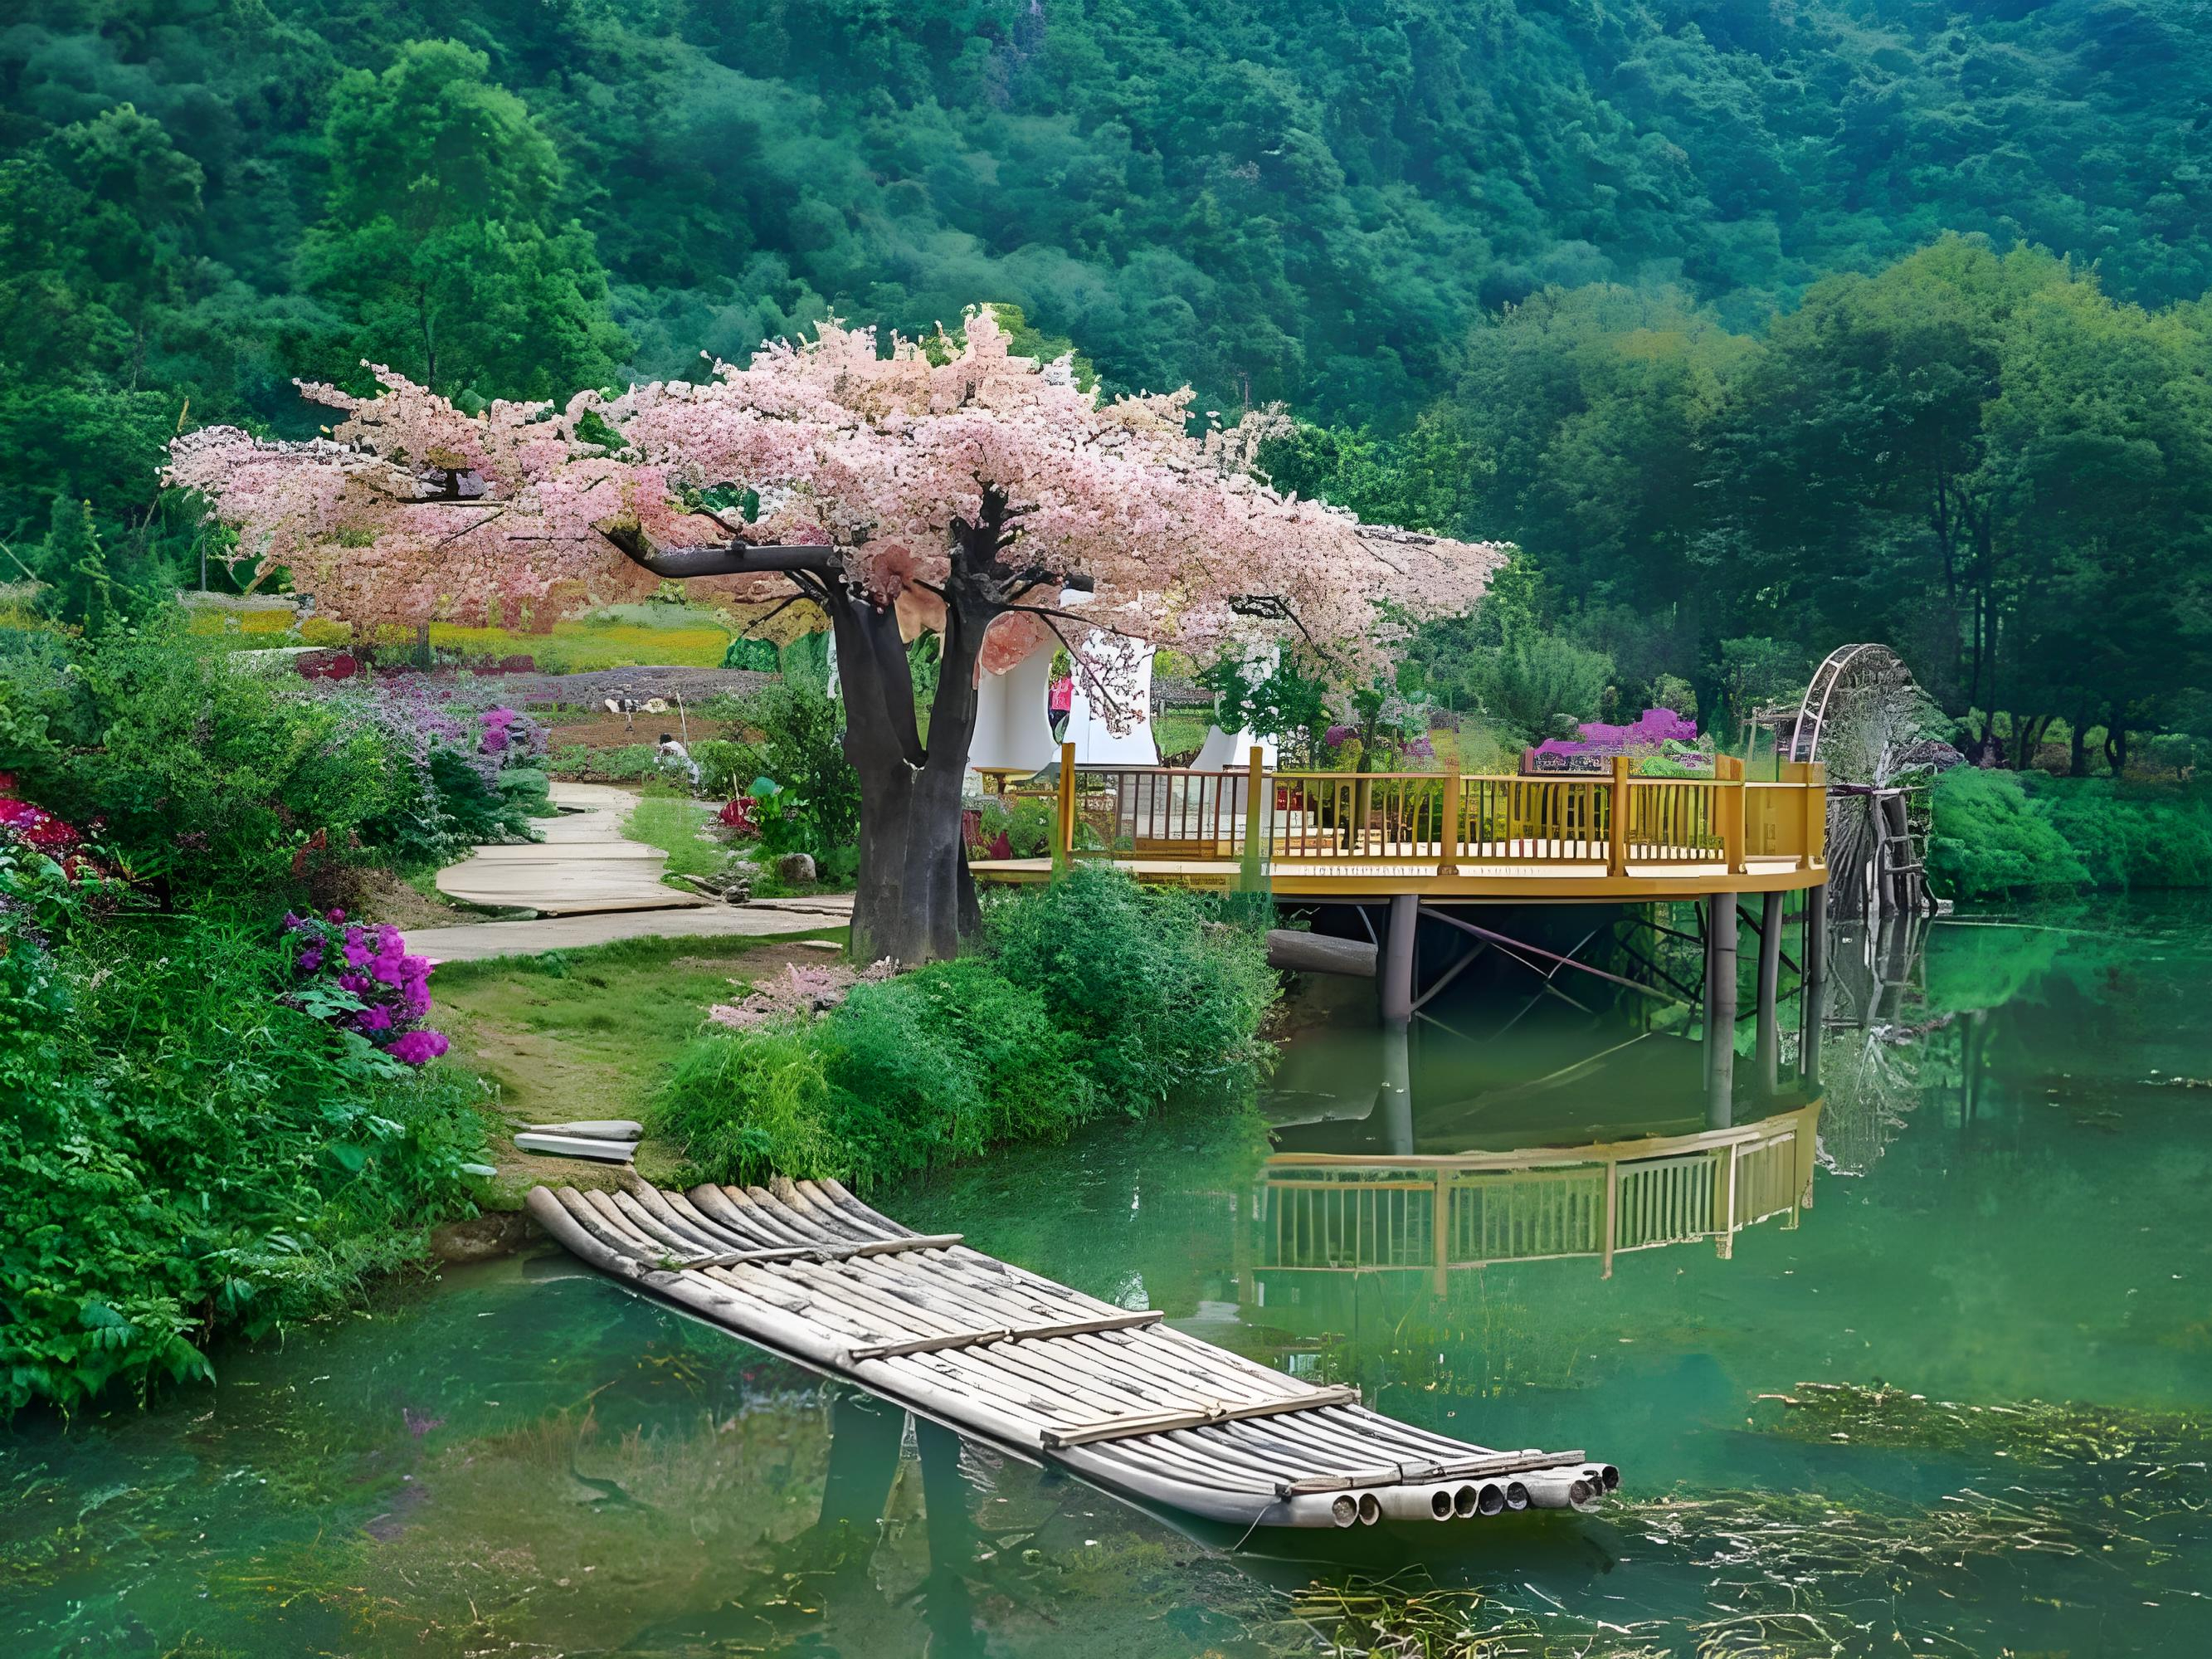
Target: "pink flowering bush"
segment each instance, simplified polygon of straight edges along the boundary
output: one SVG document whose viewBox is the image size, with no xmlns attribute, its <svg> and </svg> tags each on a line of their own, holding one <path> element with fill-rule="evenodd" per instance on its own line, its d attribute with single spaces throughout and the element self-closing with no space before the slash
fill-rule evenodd
<svg viewBox="0 0 2212 1659">
<path fill-rule="evenodd" d="M 344 911 L 333 908 L 319 917 L 287 914 L 283 926 L 293 945 L 294 984 L 284 994 L 292 1005 L 364 1040 L 386 1055 L 406 1066 L 418 1066 L 447 1051 L 447 1036 L 422 1024 L 431 1002 L 428 982 L 432 966 L 425 957 L 405 953 L 400 930 L 389 925 L 370 927 L 346 922 Z"/>
<path fill-rule="evenodd" d="M 764 1025 L 826 1013 L 842 1004 L 856 984 L 882 982 L 896 971 L 890 959 L 884 958 L 859 971 L 839 963 L 811 968 L 788 964 L 782 974 L 757 982 L 739 1003 L 710 1006 L 707 1017 L 715 1024 L 736 1030 L 757 1029 Z"/>
</svg>

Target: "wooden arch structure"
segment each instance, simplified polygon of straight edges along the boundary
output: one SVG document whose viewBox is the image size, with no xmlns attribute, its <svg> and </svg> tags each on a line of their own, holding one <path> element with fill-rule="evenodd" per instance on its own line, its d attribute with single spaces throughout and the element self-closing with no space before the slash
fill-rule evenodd
<svg viewBox="0 0 2212 1659">
<path fill-rule="evenodd" d="M 1905 664 L 1885 644 L 1858 642 L 1836 647 L 1817 667 L 1794 714 L 1777 720 L 1778 757 L 1785 761 L 1825 763 L 1829 771 L 1827 846 L 1829 913 L 1840 920 L 1877 920 L 1893 914 L 1923 914 L 1935 908 L 1925 878 L 1926 815 L 1919 789 L 1929 766 L 1921 715 L 1928 702 Z"/>
<path fill-rule="evenodd" d="M 1821 753 L 1821 739 L 1831 721 L 1842 717 L 1861 695 L 1869 693 L 1899 695 L 1914 700 L 1921 696 L 1907 666 L 1886 645 L 1862 642 L 1842 646 L 1831 652 L 1817 668 L 1800 702 L 1781 758 L 1801 763 L 1831 760 L 1832 756 Z"/>
</svg>

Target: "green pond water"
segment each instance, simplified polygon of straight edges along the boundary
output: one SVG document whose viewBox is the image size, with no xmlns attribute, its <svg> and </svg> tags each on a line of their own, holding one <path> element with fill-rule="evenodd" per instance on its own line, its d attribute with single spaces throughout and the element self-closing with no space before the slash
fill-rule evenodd
<svg viewBox="0 0 2212 1659">
<path fill-rule="evenodd" d="M 1622 1468 L 1623 1492 L 1599 1512 L 1240 1540 L 1196 1534 L 893 1413 L 541 1254 L 454 1271 L 264 1348 L 224 1351 L 218 1386 L 0 1434 L 0 1654 L 1048 1656 L 1297 1654 L 1360 1632 L 1318 1611 L 1327 1593 L 1387 1577 L 1413 1613 L 1503 1632 L 1491 1652 L 2203 1654 L 2212 1643 L 2212 1089 L 2172 1080 L 2212 1079 L 2212 906 L 2178 898 L 1875 941 L 1841 938 L 1820 1055 L 1821 1156 L 1809 1208 L 1762 1218 L 1734 1236 L 1621 1249 L 1609 1278 L 1528 1177 L 1486 1188 L 1439 1273 L 1424 1194 L 1373 1199 L 1360 1220 L 1330 1219 L 1271 1153 L 1495 1151 L 1694 1133 L 1705 1126 L 1698 1051 L 1648 1009 L 1573 1006 L 1479 974 L 1402 1048 L 1350 1012 L 1296 1036 L 1255 1108 L 1115 1126 L 879 1200 L 887 1209 L 1307 1377 L 1358 1383 L 1379 1410 L 1491 1446 L 1580 1447 Z M 1763 1095 L 1747 1028 L 1732 1115 L 1742 1125 L 1790 1109 L 1796 1011 L 1788 1011 L 1778 1097 Z M 1868 1413 L 1804 1383 L 1899 1389 Z"/>
</svg>

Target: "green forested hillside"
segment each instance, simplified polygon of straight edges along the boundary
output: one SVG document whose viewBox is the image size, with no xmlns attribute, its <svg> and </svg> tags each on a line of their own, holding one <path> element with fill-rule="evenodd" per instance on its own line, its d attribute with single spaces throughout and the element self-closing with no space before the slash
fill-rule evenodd
<svg viewBox="0 0 2212 1659">
<path fill-rule="evenodd" d="M 1517 0 L 15 0 L 0 58 L 0 536 L 40 543 L 58 496 L 88 497 L 112 558 L 169 549 L 150 482 L 160 441 L 183 421 L 245 420 L 299 434 L 315 420 L 288 384 L 301 373 L 357 380 L 368 357 L 465 398 L 554 393 L 586 382 L 688 373 L 830 312 L 915 330 L 992 298 L 1081 345 L 1110 386 L 1194 383 L 1221 406 L 1283 398 L 1306 418 L 1396 438 L 1425 410 L 1474 410 L 1425 461 L 1427 515 L 1539 544 L 1577 460 L 1517 398 L 1583 374 L 1570 359 L 1631 305 L 1679 319 L 1656 376 L 1705 377 L 1705 405 L 1779 313 L 1832 271 L 1874 270 L 1952 230 L 2045 246 L 2095 272 L 2106 295 L 2160 308 L 2212 286 L 2212 47 L 2202 8 L 2178 0 L 2082 0 L 1949 6 L 1876 0 L 1595 4 Z M 1641 602 L 1723 561 L 1717 604 L 1807 547 L 1804 526 L 1712 514 L 1696 491 L 1720 434 L 1660 400 L 1641 416 L 1655 486 L 1629 514 L 1572 529 L 1575 556 L 1635 570 L 1556 569 L 1575 605 Z M 1747 623 L 1705 619 L 1668 660 L 1686 672 Z M 1518 307 L 1509 362 L 1468 338 Z"/>
</svg>

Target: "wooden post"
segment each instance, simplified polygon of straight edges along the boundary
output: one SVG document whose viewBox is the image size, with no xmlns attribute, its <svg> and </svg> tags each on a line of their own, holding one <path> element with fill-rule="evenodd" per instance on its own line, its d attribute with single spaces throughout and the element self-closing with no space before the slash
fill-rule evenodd
<svg viewBox="0 0 2212 1659">
<path fill-rule="evenodd" d="M 1063 742 L 1060 746 L 1057 807 L 1057 843 L 1062 855 L 1073 857 L 1075 844 L 1076 787 L 1074 756 L 1075 745 L 1071 742 Z"/>
<path fill-rule="evenodd" d="M 1734 1038 L 1737 999 L 1736 930 L 1736 894 L 1716 894 L 1708 900 L 1705 1054 L 1706 1120 L 1709 1128 L 1732 1127 Z"/>
<path fill-rule="evenodd" d="M 1438 1297 L 1445 1297 L 1449 1290 L 1450 1198 L 1449 1171 L 1441 1167 L 1436 1170 L 1432 1189 L 1432 1289 Z"/>
<path fill-rule="evenodd" d="M 1604 1199 L 1603 1236 L 1601 1249 L 1601 1278 L 1608 1279 L 1613 1275 L 1618 1222 L 1619 1186 L 1619 1160 L 1615 1158 L 1607 1160 Z"/>
<path fill-rule="evenodd" d="M 1717 1253 L 1722 1258 L 1732 1258 L 1735 1220 L 1738 1160 L 1741 1142 L 1732 1140 L 1723 1151 L 1717 1151 L 1713 1225 Z"/>
<path fill-rule="evenodd" d="M 1717 803 L 1726 866 L 1729 873 L 1742 873 L 1746 869 L 1745 859 L 1747 793 L 1744 785 L 1742 761 L 1732 756 L 1719 756 L 1715 763 L 1717 784 L 1721 799 Z"/>
<path fill-rule="evenodd" d="M 1456 860 L 1462 832 L 1463 815 L 1463 780 L 1459 761 L 1455 758 L 1446 774 L 1441 824 L 1440 860 L 1437 872 L 1440 876 L 1455 876 L 1458 872 Z"/>
<path fill-rule="evenodd" d="M 1264 861 L 1269 854 L 1266 826 L 1271 822 L 1270 804 L 1262 799 L 1265 785 L 1264 756 L 1261 747 L 1256 744 L 1249 747 L 1244 840 L 1245 856 Z"/>
<path fill-rule="evenodd" d="M 1783 926 L 1783 893 L 1771 890 L 1761 895 L 1759 948 L 1757 971 L 1755 1016 L 1756 1048 L 1761 1086 L 1769 1096 L 1778 1091 L 1779 1030 L 1778 1022 L 1778 982 Z"/>
<path fill-rule="evenodd" d="M 1381 1016 L 1387 1027 L 1403 1028 L 1410 1023 L 1413 1011 L 1413 988 L 1416 935 L 1419 913 L 1419 898 L 1417 893 L 1401 893 L 1391 896 L 1387 933 L 1384 939 L 1380 984 Z"/>
<path fill-rule="evenodd" d="M 1620 878 L 1626 874 L 1629 781 L 1632 763 L 1627 756 L 1612 757 L 1608 814 L 1607 875 Z"/>
</svg>

